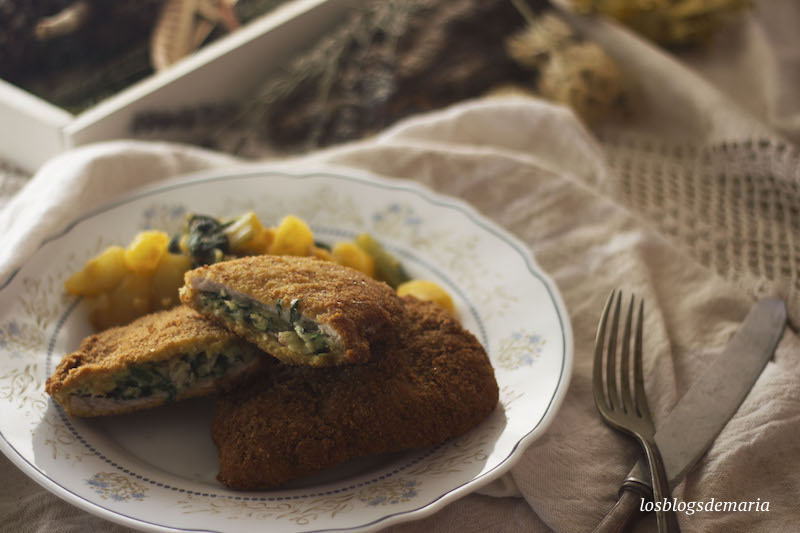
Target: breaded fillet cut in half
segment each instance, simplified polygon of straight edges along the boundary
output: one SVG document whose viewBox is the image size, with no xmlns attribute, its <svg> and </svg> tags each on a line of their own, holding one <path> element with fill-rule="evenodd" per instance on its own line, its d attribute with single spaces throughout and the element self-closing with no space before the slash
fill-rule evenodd
<svg viewBox="0 0 800 533">
<path fill-rule="evenodd" d="M 396 324 L 403 312 L 403 306 L 399 296 L 389 286 L 353 269 L 328 261 L 307 257 L 261 255 L 217 263 L 187 272 L 180 297 L 183 302 L 206 317 L 217 321 L 285 363 L 293 365 L 325 366 L 367 361 L 377 345 L 393 341 L 396 336 Z"/>
<path fill-rule="evenodd" d="M 84 339 L 77 351 L 66 356 L 46 383 L 46 390 L 71 416 L 93 416 L 119 414 L 154 407 L 170 401 L 205 395 L 215 391 L 221 383 L 254 367 L 266 358 L 258 349 L 186 307 L 180 306 L 172 309 L 144 316 L 126 326 L 109 329 Z"/>
<path fill-rule="evenodd" d="M 219 481 L 235 490 L 269 488 L 356 458 L 431 446 L 464 433 L 477 425 L 494 410 L 498 401 L 498 387 L 486 352 L 474 336 L 465 330 L 444 310 L 433 303 L 405 297 L 405 312 L 397 344 L 387 347 L 364 364 L 321 368 L 283 365 L 273 360 L 258 376 L 248 376 L 245 383 L 219 394 L 212 423 L 212 437 L 219 451 L 220 464 Z"/>
</svg>

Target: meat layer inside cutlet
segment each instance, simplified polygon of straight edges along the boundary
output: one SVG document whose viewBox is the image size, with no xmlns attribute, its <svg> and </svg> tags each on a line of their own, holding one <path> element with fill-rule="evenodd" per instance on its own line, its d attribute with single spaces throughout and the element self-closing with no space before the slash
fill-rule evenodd
<svg viewBox="0 0 800 533">
<path fill-rule="evenodd" d="M 467 432 L 492 412 L 498 402 L 498 387 L 486 352 L 474 336 L 465 330 L 445 311 L 434 304 L 407 297 L 397 344 L 377 353 L 365 364 L 326 368 L 294 367 L 274 362 L 258 377 L 219 396 L 212 424 L 212 437 L 219 450 L 220 464 L 219 481 L 230 487 L 240 489 L 268 488 L 359 457 L 430 446 Z"/>
<path fill-rule="evenodd" d="M 263 255 L 238 259 L 199 268 L 187 273 L 181 293 L 182 301 L 205 316 L 217 321 L 287 364 L 323 366 L 367 361 L 376 345 L 394 341 L 397 320 L 402 313 L 402 303 L 394 291 L 387 285 L 350 268 L 313 258 Z"/>
<path fill-rule="evenodd" d="M 208 394 L 214 391 L 221 382 L 236 376 L 254 367 L 259 360 L 265 359 L 258 349 L 185 307 L 176 308 L 144 316 L 126 326 L 113 328 L 88 337 L 82 342 L 78 350 L 64 358 L 46 384 L 46 391 L 72 416 L 92 416 L 124 413 L 157 406 L 169 401 Z"/>
</svg>

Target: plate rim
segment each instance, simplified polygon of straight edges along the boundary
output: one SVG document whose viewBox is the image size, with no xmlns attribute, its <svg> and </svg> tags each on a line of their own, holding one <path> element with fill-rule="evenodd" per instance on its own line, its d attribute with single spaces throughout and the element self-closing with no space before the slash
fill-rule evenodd
<svg viewBox="0 0 800 533">
<path fill-rule="evenodd" d="M 396 190 L 410 191 L 435 205 L 458 209 L 477 225 L 508 244 L 520 256 L 530 273 L 543 284 L 553 304 L 561 330 L 563 345 L 560 370 L 556 386 L 541 418 L 529 431 L 520 437 L 505 457 L 491 469 L 449 490 L 419 507 L 388 514 L 366 523 L 344 528 L 325 528 L 297 529 L 308 533 L 326 531 L 368 531 L 404 522 L 418 520 L 434 514 L 447 505 L 501 477 L 508 472 L 521 457 L 522 453 L 549 427 L 562 405 L 571 380 L 574 361 L 574 342 L 571 324 L 563 298 L 554 281 L 539 265 L 529 247 L 511 232 L 492 221 L 467 202 L 458 197 L 436 191 L 427 185 L 406 178 L 388 177 L 365 170 L 330 164 L 297 165 L 280 162 L 255 162 L 182 173 L 157 183 L 133 189 L 100 206 L 72 219 L 60 229 L 43 239 L 25 260 L 9 274 L 0 287 L 0 293 L 9 287 L 14 279 L 46 245 L 66 235 L 80 223 L 105 212 L 148 196 L 198 183 L 205 183 L 260 175 L 267 176 L 299 178 L 317 176 L 358 182 Z M 27 476 L 61 499 L 103 519 L 139 530 L 165 532 L 171 531 L 217 533 L 221 530 L 167 526 L 132 517 L 105 507 L 71 491 L 41 471 L 17 451 L 0 429 L 0 451 Z"/>
</svg>

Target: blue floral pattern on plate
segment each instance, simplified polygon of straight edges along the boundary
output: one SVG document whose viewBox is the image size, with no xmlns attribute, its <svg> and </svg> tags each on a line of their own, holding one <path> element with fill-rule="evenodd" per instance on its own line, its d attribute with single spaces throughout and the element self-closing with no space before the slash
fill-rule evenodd
<svg viewBox="0 0 800 533">
<path fill-rule="evenodd" d="M 436 194 L 412 183 L 353 172 L 296 170 L 265 167 L 208 173 L 143 192 L 77 220 L 47 242 L 0 290 L 0 449 L 25 471 L 64 498 L 130 526 L 161 529 L 245 532 L 267 527 L 272 531 L 294 531 L 299 528 L 370 529 L 421 516 L 452 501 L 478 482 L 483 483 L 504 473 L 519 453 L 544 430 L 562 400 L 572 360 L 570 325 L 557 291 L 521 243 L 459 201 Z M 162 411 L 163 423 L 135 414 L 104 421 L 68 418 L 43 392 L 44 384 L 63 354 L 74 349 L 89 331 L 84 308 L 63 294 L 64 279 L 105 246 L 127 242 L 142 228 L 176 229 L 186 211 L 230 217 L 251 208 L 270 225 L 291 212 L 307 220 L 325 239 L 350 238 L 365 230 L 401 259 L 412 275 L 441 283 L 452 293 L 461 322 L 487 347 L 502 391 L 500 407 L 474 431 L 431 449 L 384 458 L 379 462 L 347 464 L 338 475 L 304 485 L 250 493 L 230 491 L 215 481 L 214 451 L 206 428 L 199 433 L 202 441 L 182 442 L 182 431 L 196 429 L 197 413 L 188 407 L 191 416 L 174 418 Z M 210 463 L 188 461 L 181 467 L 158 461 L 158 447 L 145 444 L 167 435 L 176 457 L 206 448 Z"/>
</svg>

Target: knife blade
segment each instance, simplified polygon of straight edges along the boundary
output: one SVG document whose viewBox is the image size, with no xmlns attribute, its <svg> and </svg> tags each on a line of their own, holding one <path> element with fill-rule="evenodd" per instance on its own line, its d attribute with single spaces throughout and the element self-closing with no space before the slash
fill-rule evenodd
<svg viewBox="0 0 800 533">
<path fill-rule="evenodd" d="M 784 301 L 775 298 L 764 298 L 755 304 L 735 334 L 722 351 L 702 373 L 657 429 L 655 439 L 662 456 L 671 487 L 680 481 L 706 451 L 739 407 L 771 358 L 785 328 L 786 312 Z M 594 531 L 601 533 L 625 530 L 635 516 L 640 498 L 652 498 L 652 488 L 645 458 L 640 458 L 620 488 L 620 499 Z"/>
</svg>

